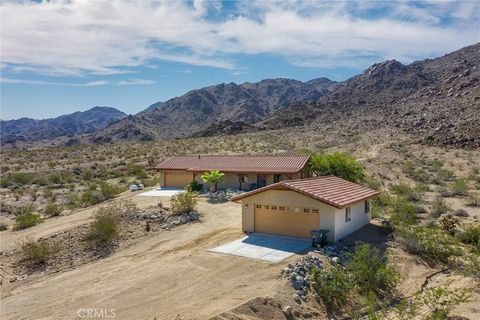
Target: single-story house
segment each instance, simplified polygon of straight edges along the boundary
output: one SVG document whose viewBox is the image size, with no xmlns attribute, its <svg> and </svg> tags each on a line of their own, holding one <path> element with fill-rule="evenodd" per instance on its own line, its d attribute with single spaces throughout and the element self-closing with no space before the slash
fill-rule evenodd
<svg viewBox="0 0 480 320">
<path fill-rule="evenodd" d="M 163 187 L 170 187 L 183 188 L 191 182 L 195 180 L 204 185 L 205 190 L 210 186 L 203 182 L 200 177 L 205 172 L 213 170 L 218 170 L 225 174 L 223 181 L 217 184 L 219 189 L 226 189 L 249 190 L 262 187 L 288 179 L 306 178 L 310 176 L 309 163 L 309 156 L 289 155 L 256 156 L 244 155 L 222 155 L 218 156 L 202 155 L 196 156 L 173 156 L 164 161 L 154 168 L 160 172 L 160 185 Z"/>
<path fill-rule="evenodd" d="M 249 233 L 253 232 L 309 238 L 312 230 L 329 229 L 328 241 L 336 241 L 359 229 L 370 222 L 371 217 L 370 208 L 370 199 L 380 193 L 364 186 L 333 176 L 323 176 L 308 179 L 286 180 L 251 191 L 232 198 L 231 200 L 242 204 L 242 228 L 244 232 Z"/>
</svg>

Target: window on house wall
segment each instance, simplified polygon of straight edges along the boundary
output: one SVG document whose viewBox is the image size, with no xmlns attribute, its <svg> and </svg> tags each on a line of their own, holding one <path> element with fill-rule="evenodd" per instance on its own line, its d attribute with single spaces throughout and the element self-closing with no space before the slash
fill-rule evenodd
<svg viewBox="0 0 480 320">
<path fill-rule="evenodd" d="M 280 210 L 284 211 L 285 209 L 285 207 L 284 206 L 280 206 L 279 209 Z"/>
<path fill-rule="evenodd" d="M 365 214 L 371 213 L 370 212 L 370 201 L 368 200 L 366 200 L 364 206 L 365 210 Z"/>
<path fill-rule="evenodd" d="M 282 175 L 274 175 L 273 178 L 274 183 L 276 183 L 282 181 Z"/>
<path fill-rule="evenodd" d="M 351 207 L 347 207 L 349 208 L 345 208 L 345 222 L 347 222 L 351 221 Z"/>
<path fill-rule="evenodd" d="M 244 183 L 248 183 L 248 176 L 246 175 L 241 175 L 239 178 L 239 182 Z"/>
<path fill-rule="evenodd" d="M 317 209 L 312 209 L 312 213 L 319 213 L 319 210 Z"/>
<path fill-rule="evenodd" d="M 301 178 L 304 179 L 302 178 L 306 178 L 306 176 L 305 172 L 302 171 L 300 174 L 301 174 Z"/>
<path fill-rule="evenodd" d="M 277 206 L 272 206 L 271 209 L 273 210 L 277 210 Z"/>
<path fill-rule="evenodd" d="M 308 208 L 304 208 L 304 213 L 309 213 L 310 211 Z"/>
<path fill-rule="evenodd" d="M 261 205 L 256 205 L 256 208 L 261 208 Z"/>
</svg>

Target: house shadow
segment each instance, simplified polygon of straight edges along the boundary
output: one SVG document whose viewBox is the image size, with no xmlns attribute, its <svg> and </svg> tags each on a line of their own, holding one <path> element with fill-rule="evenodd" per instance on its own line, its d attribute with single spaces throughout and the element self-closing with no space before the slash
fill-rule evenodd
<svg viewBox="0 0 480 320">
<path fill-rule="evenodd" d="M 388 243 L 391 238 L 392 231 L 388 228 L 380 225 L 369 223 L 360 229 L 339 240 L 336 244 L 343 245 L 354 245 L 359 242 L 372 245 L 380 250 L 383 255 L 388 247 Z"/>
<path fill-rule="evenodd" d="M 254 233 L 247 236 L 242 242 L 243 243 L 262 247 L 277 250 L 293 253 L 299 253 L 308 252 L 312 250 L 311 243 L 310 239 L 290 237 L 265 234 L 258 233 Z"/>
</svg>

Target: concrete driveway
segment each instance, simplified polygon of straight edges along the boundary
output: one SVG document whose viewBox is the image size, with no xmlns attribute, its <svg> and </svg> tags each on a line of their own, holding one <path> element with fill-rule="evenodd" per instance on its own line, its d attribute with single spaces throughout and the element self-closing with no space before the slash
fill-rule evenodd
<svg viewBox="0 0 480 320">
<path fill-rule="evenodd" d="M 267 261 L 272 262 L 279 262 L 295 253 L 303 251 L 311 247 L 311 242 L 309 239 L 305 239 L 281 236 L 271 235 L 256 233 L 209 250 L 211 252 L 220 253 Z"/>
<path fill-rule="evenodd" d="M 170 197 L 176 194 L 180 193 L 184 191 L 184 189 L 176 188 L 159 188 L 152 190 L 141 193 L 136 196 L 138 196 L 160 197 Z"/>
</svg>

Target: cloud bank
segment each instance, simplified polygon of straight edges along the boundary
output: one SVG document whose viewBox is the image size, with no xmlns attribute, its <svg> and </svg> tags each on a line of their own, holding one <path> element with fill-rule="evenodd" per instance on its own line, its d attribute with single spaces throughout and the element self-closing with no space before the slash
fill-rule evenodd
<svg viewBox="0 0 480 320">
<path fill-rule="evenodd" d="M 246 55 L 271 54 L 284 58 L 293 65 L 304 67 L 343 67 L 362 68 L 375 61 L 394 58 L 409 62 L 417 58 L 445 53 L 480 41 L 480 5 L 478 1 L 454 2 L 427 1 L 420 4 L 403 1 L 395 2 L 344 2 L 290 1 L 282 2 L 256 1 L 229 3 L 227 7 L 216 1 L 179 2 L 175 1 L 134 1 L 73 0 L 69 1 L 32 2 L 28 1 L 14 2 L 7 1 L 0 4 L 1 26 L 1 68 L 16 73 L 27 72 L 46 75 L 77 76 L 86 74 L 107 75 L 132 72 L 136 67 L 149 65 L 159 60 L 179 62 L 194 66 L 205 66 L 239 71 L 238 57 Z M 139 78 L 136 84 L 144 84 Z M 124 85 L 133 84 L 126 80 Z"/>
</svg>

